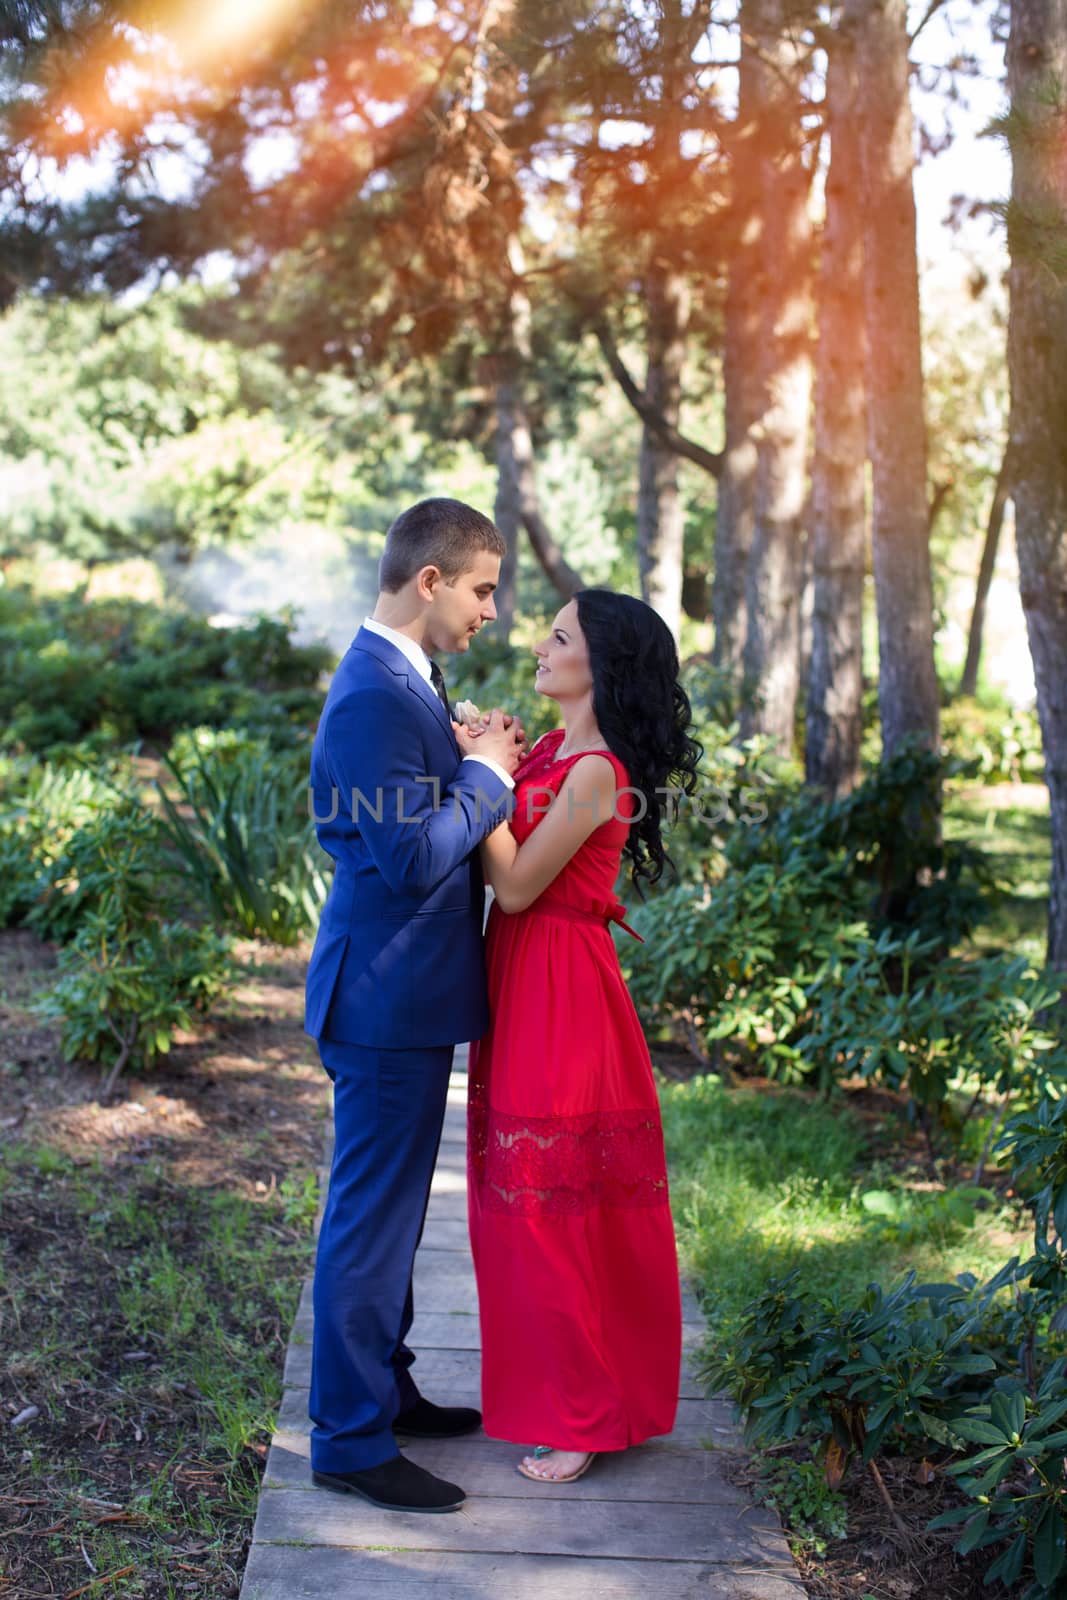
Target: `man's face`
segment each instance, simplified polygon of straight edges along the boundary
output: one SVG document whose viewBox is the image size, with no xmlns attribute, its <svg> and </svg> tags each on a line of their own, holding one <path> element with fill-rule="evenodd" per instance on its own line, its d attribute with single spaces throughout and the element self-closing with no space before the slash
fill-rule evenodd
<svg viewBox="0 0 1067 1600">
<path fill-rule="evenodd" d="M 432 597 L 428 611 L 425 645 L 429 652 L 463 653 L 467 650 L 474 635 L 497 615 L 493 595 L 498 583 L 501 561 L 499 556 L 483 550 L 478 554 L 472 567 L 449 583 L 433 568 L 423 570 L 427 577 L 432 574 Z"/>
</svg>

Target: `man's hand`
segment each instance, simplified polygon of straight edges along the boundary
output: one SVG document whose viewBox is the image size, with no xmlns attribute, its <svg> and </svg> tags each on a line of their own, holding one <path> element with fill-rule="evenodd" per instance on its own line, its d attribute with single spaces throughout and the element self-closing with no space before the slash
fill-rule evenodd
<svg viewBox="0 0 1067 1600">
<path fill-rule="evenodd" d="M 462 755 L 480 755 L 497 762 L 512 776 L 525 752 L 525 735 L 521 721 L 497 707 L 487 717 L 483 717 L 480 723 L 472 727 L 452 723 Z"/>
</svg>

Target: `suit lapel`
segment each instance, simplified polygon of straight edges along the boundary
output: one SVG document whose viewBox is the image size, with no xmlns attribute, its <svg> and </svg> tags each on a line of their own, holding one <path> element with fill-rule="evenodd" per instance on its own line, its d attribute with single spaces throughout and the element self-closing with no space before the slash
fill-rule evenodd
<svg viewBox="0 0 1067 1600">
<path fill-rule="evenodd" d="M 419 674 L 402 652 L 388 640 L 362 627 L 353 642 L 353 648 L 363 650 L 372 655 L 398 677 L 405 681 L 409 690 L 416 695 L 431 712 L 447 735 L 456 752 L 460 754 L 454 732 L 444 707 L 432 685 Z"/>
<path fill-rule="evenodd" d="M 430 683 L 426 682 L 409 664 L 405 662 L 406 676 L 409 689 L 431 708 L 442 728 L 446 730 L 452 743 L 458 748 L 452 727 L 442 702 Z"/>
</svg>

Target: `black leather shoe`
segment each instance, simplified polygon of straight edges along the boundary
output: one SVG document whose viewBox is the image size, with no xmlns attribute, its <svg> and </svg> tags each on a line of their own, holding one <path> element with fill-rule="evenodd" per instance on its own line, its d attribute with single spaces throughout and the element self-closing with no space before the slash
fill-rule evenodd
<svg viewBox="0 0 1067 1600">
<path fill-rule="evenodd" d="M 389 1510 L 412 1512 L 441 1513 L 458 1510 L 465 1500 L 464 1491 L 457 1486 L 430 1473 L 405 1457 L 399 1455 L 385 1463 L 363 1470 L 329 1474 L 312 1470 L 312 1482 L 318 1486 L 337 1492 L 356 1494 L 378 1507 Z"/>
<path fill-rule="evenodd" d="M 444 1438 L 456 1436 L 474 1431 L 481 1426 L 482 1418 L 479 1410 L 468 1407 L 455 1407 L 439 1406 L 420 1396 L 415 1405 L 398 1415 L 393 1422 L 393 1429 L 395 1433 L 417 1438 Z"/>
</svg>

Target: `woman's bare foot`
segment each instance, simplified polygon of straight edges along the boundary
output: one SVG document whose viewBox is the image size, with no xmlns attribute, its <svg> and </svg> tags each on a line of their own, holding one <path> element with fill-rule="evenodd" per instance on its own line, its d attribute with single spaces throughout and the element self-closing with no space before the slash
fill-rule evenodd
<svg viewBox="0 0 1067 1600">
<path fill-rule="evenodd" d="M 552 1482 L 578 1475 L 593 1458 L 589 1452 L 577 1452 L 552 1449 L 546 1454 L 532 1454 L 523 1458 L 522 1469 L 527 1476 L 534 1477 L 542 1481 Z"/>
</svg>

